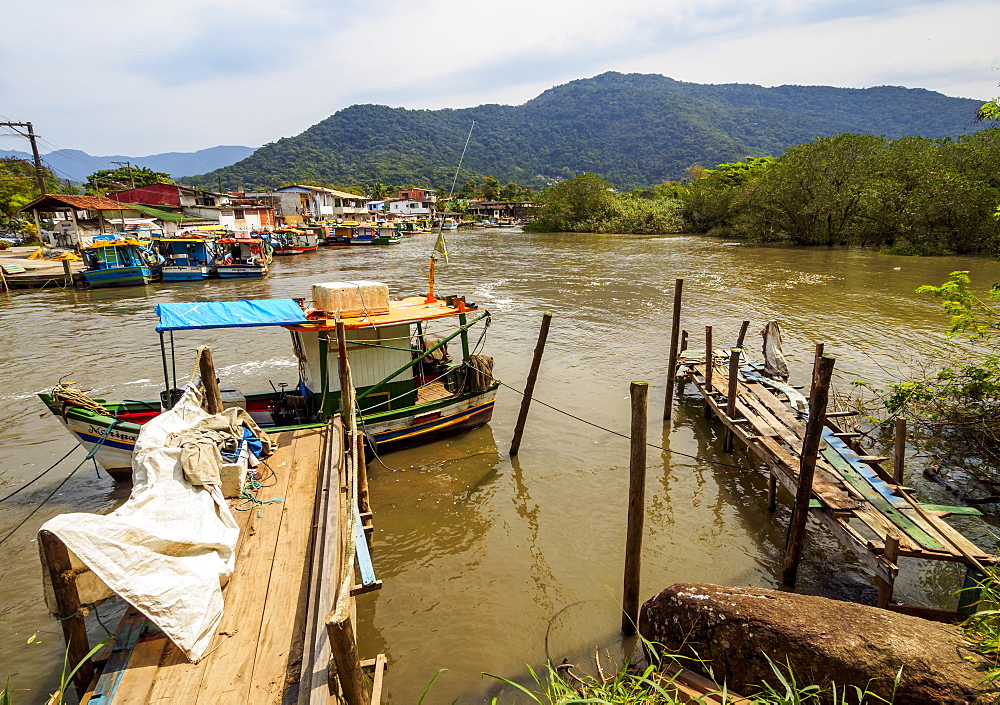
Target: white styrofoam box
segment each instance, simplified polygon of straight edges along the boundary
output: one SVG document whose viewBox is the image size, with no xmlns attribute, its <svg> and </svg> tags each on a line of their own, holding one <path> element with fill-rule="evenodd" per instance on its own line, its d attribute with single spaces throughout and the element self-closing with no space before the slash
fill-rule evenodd
<svg viewBox="0 0 1000 705">
<path fill-rule="evenodd" d="M 382 282 L 364 281 L 350 281 L 313 284 L 312 289 L 313 302 L 317 308 L 326 312 L 329 317 L 333 317 L 335 311 L 339 310 L 342 317 L 357 317 L 367 315 L 377 315 L 389 313 L 389 299 L 388 286 Z"/>
<path fill-rule="evenodd" d="M 248 460 L 250 456 L 247 443 L 244 442 L 237 457 L 235 462 L 223 462 L 220 467 L 221 483 L 221 489 L 225 498 L 230 499 L 240 496 L 248 474 Z"/>
</svg>

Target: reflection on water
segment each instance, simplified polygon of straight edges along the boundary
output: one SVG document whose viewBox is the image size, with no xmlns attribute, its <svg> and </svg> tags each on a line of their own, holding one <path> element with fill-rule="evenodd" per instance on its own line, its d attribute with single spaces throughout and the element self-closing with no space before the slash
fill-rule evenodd
<svg viewBox="0 0 1000 705">
<path fill-rule="evenodd" d="M 940 346 L 945 319 L 934 302 L 912 293 L 919 284 L 942 282 L 953 269 L 972 269 L 981 288 L 1000 279 L 1000 265 L 976 258 L 915 259 L 829 249 L 748 248 L 691 236 L 662 237 L 542 235 L 488 230 L 449 234 L 451 264 L 437 267 L 437 292 L 465 294 L 494 313 L 486 353 L 494 355 L 499 378 L 522 387 L 543 310 L 555 314 L 535 397 L 608 428 L 627 433 L 629 422 L 628 382 L 650 381 L 650 441 L 668 450 L 649 450 L 642 598 L 678 581 L 776 587 L 787 520 L 787 496 L 773 516 L 766 510 L 766 480 L 743 453 L 722 454 L 719 426 L 706 423 L 690 388 L 679 397 L 672 419 L 660 428 L 674 278 L 685 278 L 684 325 L 697 349 L 705 325 L 713 324 L 719 345 L 734 340 L 744 317 L 753 321 L 747 345 L 758 346 L 755 331 L 770 317 L 782 321 L 793 378 L 806 380 L 816 341 L 837 357 L 837 384 L 860 378 L 885 382 L 915 354 Z M 388 654 L 387 691 L 391 703 L 413 703 L 441 667 L 428 701 L 476 703 L 506 691 L 483 671 L 527 681 L 527 667 L 568 658 L 581 665 L 598 648 L 617 656 L 628 472 L 628 441 L 535 404 L 518 458 L 506 458 L 520 397 L 502 387 L 491 426 L 427 446 L 390 453 L 372 465 L 370 483 L 375 516 L 375 566 L 384 589 L 359 598 L 361 652 Z M 33 395 L 65 376 L 100 397 L 155 398 L 162 379 L 153 308 L 160 302 L 308 296 L 310 283 L 348 279 L 383 279 L 395 295 L 424 292 L 433 236 L 416 236 L 395 247 L 334 249 L 278 260 L 267 280 L 193 282 L 116 290 L 27 292 L 0 298 L 0 421 L 0 496 L 35 476 L 74 445 Z M 62 648 L 58 626 L 44 615 L 34 531 L 46 518 L 64 511 L 109 511 L 124 493 L 88 467 L 80 471 L 0 552 L 0 619 L 9 638 L 0 641 L 0 663 L 36 694 L 54 686 Z M 296 369 L 285 330 L 241 330 L 177 333 L 179 378 L 187 377 L 197 345 L 210 344 L 224 381 L 250 392 L 295 379 Z M 835 540 L 813 527 L 800 573 L 800 590 L 857 600 L 870 595 L 871 577 Z M 906 563 L 896 591 L 907 601 L 943 607 L 956 585 L 954 568 Z M 4 534 L 66 476 L 67 464 L 0 507 L 0 531 Z M 958 524 L 986 548 L 993 548 L 981 520 L 963 519 Z M 930 499 L 950 502 L 916 474 L 906 479 Z"/>
</svg>

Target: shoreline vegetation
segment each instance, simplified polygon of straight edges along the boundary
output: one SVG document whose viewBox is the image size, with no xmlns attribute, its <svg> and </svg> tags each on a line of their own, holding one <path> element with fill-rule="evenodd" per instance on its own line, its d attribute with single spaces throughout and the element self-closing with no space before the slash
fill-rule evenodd
<svg viewBox="0 0 1000 705">
<path fill-rule="evenodd" d="M 533 232 L 575 232 L 661 234 L 684 232 L 731 238 L 759 244 L 784 242 L 796 245 L 853 246 L 878 249 L 887 254 L 915 255 L 978 254 L 1000 255 L 1000 220 L 996 217 L 1000 196 L 1000 128 L 991 127 L 953 140 L 906 137 L 896 140 L 867 135 L 840 134 L 793 147 L 780 157 L 752 157 L 708 169 L 696 164 L 688 169 L 688 178 L 680 182 L 666 182 L 652 189 L 616 193 L 609 182 L 594 174 L 584 174 L 552 186 L 537 196 L 537 218 L 523 229 Z"/>
</svg>

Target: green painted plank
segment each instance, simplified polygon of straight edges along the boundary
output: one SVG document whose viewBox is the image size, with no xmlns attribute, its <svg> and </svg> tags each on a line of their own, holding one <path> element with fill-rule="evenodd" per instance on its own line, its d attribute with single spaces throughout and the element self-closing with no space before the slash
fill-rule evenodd
<svg viewBox="0 0 1000 705">
<path fill-rule="evenodd" d="M 921 508 L 931 511 L 947 512 L 958 515 L 983 516 L 983 513 L 975 507 L 965 506 L 956 506 L 929 504 L 919 503 Z"/>
<path fill-rule="evenodd" d="M 931 536 L 898 508 L 889 502 L 881 495 L 834 449 L 827 447 L 821 451 L 821 456 L 836 469 L 843 479 L 859 491 L 868 502 L 900 529 L 926 549 L 947 553 L 951 552 Z"/>
</svg>

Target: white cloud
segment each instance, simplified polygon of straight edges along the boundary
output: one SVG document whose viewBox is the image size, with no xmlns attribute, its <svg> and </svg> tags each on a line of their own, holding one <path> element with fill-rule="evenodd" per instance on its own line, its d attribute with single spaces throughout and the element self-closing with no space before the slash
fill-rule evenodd
<svg viewBox="0 0 1000 705">
<path fill-rule="evenodd" d="M 952 95 L 986 98 L 996 95 L 1000 58 L 991 34 L 1000 23 L 1000 3 L 977 0 L 863 2 L 859 0 L 702 0 L 621 0 L 617 2 L 512 0 L 501 4 L 462 0 L 432 0 L 418 4 L 393 0 L 375 6 L 356 1 L 182 0 L 171 2 L 104 0 L 82 4 L 65 0 L 43 0 L 44 15 L 57 30 L 48 35 L 45 52 L 38 53 L 29 32 L 7 32 L 0 54 L 0 111 L 15 120 L 32 120 L 49 143 L 100 153 L 146 154 L 163 151 L 187 151 L 220 144 L 257 144 L 295 134 L 353 102 L 374 102 L 407 107 L 465 107 L 487 102 L 522 103 L 552 85 L 610 70 L 660 73 L 685 81 L 774 85 L 787 83 L 859 86 L 894 84 L 933 89 Z M 22 5 L 10 9 L 11 26 L 38 26 L 39 7 Z"/>
</svg>

